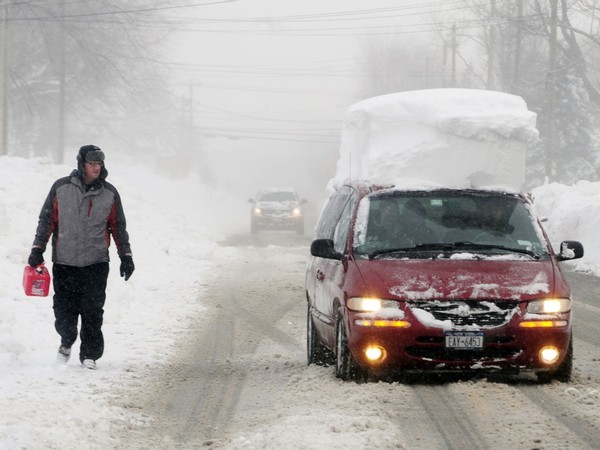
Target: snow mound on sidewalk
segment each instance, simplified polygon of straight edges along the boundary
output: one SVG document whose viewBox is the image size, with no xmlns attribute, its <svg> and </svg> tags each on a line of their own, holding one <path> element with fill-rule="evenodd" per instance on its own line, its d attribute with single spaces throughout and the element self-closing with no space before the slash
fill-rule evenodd
<svg viewBox="0 0 600 450">
<path fill-rule="evenodd" d="M 405 185 L 442 186 L 452 188 L 499 188 L 520 191 L 525 179 L 525 161 L 527 147 L 537 141 L 536 114 L 528 110 L 522 97 L 494 91 L 463 89 L 431 89 L 396 93 L 366 99 L 351 106 L 345 116 L 341 137 L 340 157 L 333 183 L 342 182 L 350 178 L 366 179 L 375 182 Z"/>
</svg>

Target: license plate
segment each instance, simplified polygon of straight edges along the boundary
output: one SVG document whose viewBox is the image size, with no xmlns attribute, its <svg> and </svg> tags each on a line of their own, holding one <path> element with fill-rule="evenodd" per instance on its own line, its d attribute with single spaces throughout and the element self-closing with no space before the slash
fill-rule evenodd
<svg viewBox="0 0 600 450">
<path fill-rule="evenodd" d="M 445 347 L 449 349 L 483 349 L 483 332 L 479 331 L 454 331 L 452 332 L 446 332 L 445 337 Z"/>
</svg>

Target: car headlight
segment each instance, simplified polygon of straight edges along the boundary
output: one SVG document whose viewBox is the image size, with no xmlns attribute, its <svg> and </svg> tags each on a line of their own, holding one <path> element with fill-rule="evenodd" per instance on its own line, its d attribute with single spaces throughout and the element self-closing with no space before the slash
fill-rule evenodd
<svg viewBox="0 0 600 450">
<path fill-rule="evenodd" d="M 260 207 L 259 209 L 258 206 L 256 209 L 255 207 L 253 211 L 255 215 L 261 215 L 262 211 Z"/>
<path fill-rule="evenodd" d="M 296 207 L 292 211 L 292 215 L 295 216 L 300 216 L 302 213 L 301 209 Z"/>
<path fill-rule="evenodd" d="M 347 302 L 347 308 L 353 311 L 366 312 L 376 312 L 384 308 L 392 308 L 399 309 L 399 305 L 398 302 L 391 300 L 384 300 L 376 298 L 356 297 L 352 297 Z"/>
<path fill-rule="evenodd" d="M 528 304 L 526 310 L 528 313 L 535 314 L 554 314 L 567 312 L 571 310 L 571 303 L 570 299 L 566 298 L 550 298 L 552 299 L 547 299 L 531 301 Z"/>
</svg>

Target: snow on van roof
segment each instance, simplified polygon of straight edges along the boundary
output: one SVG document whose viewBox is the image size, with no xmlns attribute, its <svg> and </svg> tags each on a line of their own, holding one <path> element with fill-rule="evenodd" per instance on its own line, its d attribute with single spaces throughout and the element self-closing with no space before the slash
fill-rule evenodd
<svg viewBox="0 0 600 450">
<path fill-rule="evenodd" d="M 330 184 L 336 184 L 352 178 L 364 179 L 379 183 L 392 183 L 398 186 L 429 188 L 433 187 L 520 190 L 525 180 L 525 160 L 527 147 L 537 142 L 536 114 L 528 109 L 522 97 L 495 91 L 445 88 L 402 92 L 370 98 L 356 103 L 349 108 L 345 116 L 341 136 L 340 155 L 335 176 Z"/>
</svg>

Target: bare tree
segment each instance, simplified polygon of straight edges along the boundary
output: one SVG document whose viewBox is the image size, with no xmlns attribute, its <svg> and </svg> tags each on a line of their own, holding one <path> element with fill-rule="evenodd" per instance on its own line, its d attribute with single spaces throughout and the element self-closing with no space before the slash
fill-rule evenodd
<svg viewBox="0 0 600 450">
<path fill-rule="evenodd" d="M 444 84 L 444 69 L 439 57 L 444 50 L 413 42 L 407 42 L 397 36 L 392 35 L 384 37 L 378 36 L 364 41 L 362 48 L 362 67 L 366 75 L 364 87 L 360 97 L 366 97 L 407 90 L 440 87 Z"/>
<path fill-rule="evenodd" d="M 470 53 L 462 51 L 467 56 L 462 81 L 469 72 L 471 83 L 479 81 L 479 86 L 518 94 L 525 98 L 530 109 L 538 113 L 538 125 L 546 150 L 545 156 L 543 147 L 532 148 L 528 158 L 530 177 L 538 183 L 545 178 L 561 181 L 570 181 L 581 178 L 596 179 L 600 176 L 599 146 L 595 123 L 600 99 L 598 88 L 600 72 L 594 65 L 595 57 L 600 56 L 598 14 L 598 0 L 580 1 L 557 0 L 556 24 L 553 29 L 550 2 L 538 0 L 525 0 L 509 1 L 489 0 L 488 2 L 474 1 L 470 9 L 475 20 L 468 24 L 478 23 L 480 27 L 464 27 L 459 36 L 472 44 Z M 559 30 L 554 39 L 553 30 Z"/>
<path fill-rule="evenodd" d="M 167 92 L 163 67 L 158 63 L 164 33 L 151 27 L 159 19 L 154 12 L 123 10 L 123 2 L 82 0 L 78 2 L 18 2 L 8 8 L 8 20 L 11 32 L 9 65 L 10 83 L 10 146 L 12 154 L 52 156 L 56 162 L 62 162 L 64 149 L 89 141 L 90 137 L 104 134 L 114 140 L 116 136 L 126 136 L 125 129 L 140 120 L 140 114 L 152 116 L 150 112 L 164 111 L 166 102 L 172 101 Z"/>
</svg>

